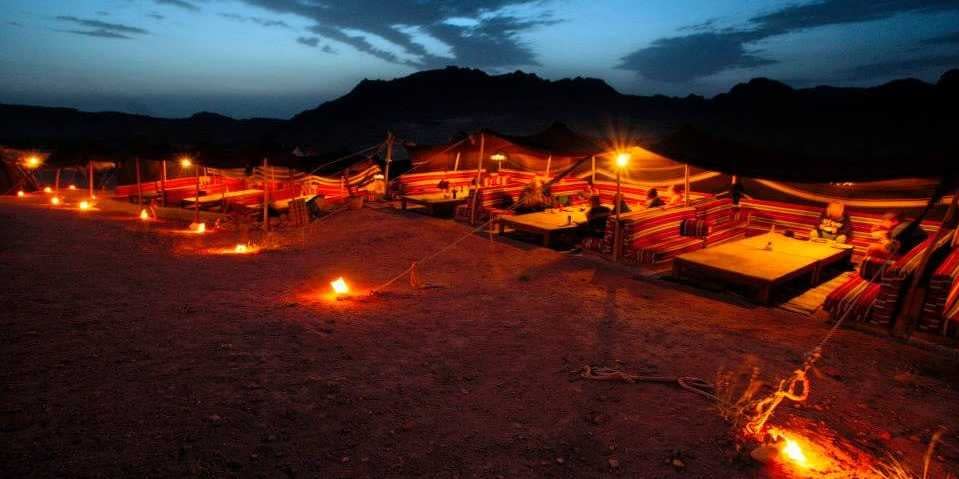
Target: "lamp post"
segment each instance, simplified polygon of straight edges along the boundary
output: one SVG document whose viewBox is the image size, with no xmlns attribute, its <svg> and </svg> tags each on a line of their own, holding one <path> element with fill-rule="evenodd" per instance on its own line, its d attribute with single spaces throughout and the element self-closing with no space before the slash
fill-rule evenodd
<svg viewBox="0 0 959 479">
<path fill-rule="evenodd" d="M 624 152 L 618 154 L 615 159 L 616 175 L 616 184 L 615 213 L 616 223 L 614 245 L 614 260 L 618 262 L 622 254 L 622 235 L 621 214 L 622 197 L 621 190 L 621 173 L 623 169 L 627 167 L 630 160 L 630 155 Z"/>
<path fill-rule="evenodd" d="M 497 164 L 497 172 L 501 172 L 502 163 L 508 158 L 502 153 L 498 152 L 490 156 L 490 160 L 495 161 Z"/>
<path fill-rule="evenodd" d="M 198 166 L 195 170 L 195 184 L 194 213 L 194 225 L 199 225 L 200 184 L 199 170 Z M 190 168 L 193 164 L 191 159 L 185 156 L 180 159 L 180 164 L 181 168 L 186 169 Z"/>
</svg>

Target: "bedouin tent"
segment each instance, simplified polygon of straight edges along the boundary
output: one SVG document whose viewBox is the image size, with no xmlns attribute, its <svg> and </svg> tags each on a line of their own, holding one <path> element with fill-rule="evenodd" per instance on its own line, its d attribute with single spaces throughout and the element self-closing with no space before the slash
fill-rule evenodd
<svg viewBox="0 0 959 479">
<path fill-rule="evenodd" d="M 33 150 L 27 150 L 0 146 L 0 194 L 16 194 L 17 190 L 34 191 L 42 188 L 35 173 L 35 169 L 26 163 L 28 158 L 34 157 L 39 161 L 43 161 L 47 154 Z"/>
<path fill-rule="evenodd" d="M 425 145 L 405 144 L 412 165 L 410 171 L 424 172 L 439 171 L 459 171 L 483 169 L 492 172 L 500 168 L 534 172 L 549 178 L 571 167 L 577 162 L 603 152 L 604 148 L 597 140 L 574 132 L 562 123 L 554 123 L 542 131 L 528 135 L 511 135 L 488 129 L 482 129 L 469 134 L 462 134 L 446 145 Z M 503 159 L 495 162 L 494 157 Z"/>
</svg>

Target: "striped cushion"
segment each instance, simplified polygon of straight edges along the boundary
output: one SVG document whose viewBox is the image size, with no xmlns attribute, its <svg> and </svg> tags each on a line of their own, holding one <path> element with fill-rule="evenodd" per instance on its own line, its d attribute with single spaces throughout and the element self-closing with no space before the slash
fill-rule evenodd
<svg viewBox="0 0 959 479">
<path fill-rule="evenodd" d="M 870 281 L 856 274 L 829 294 L 824 301 L 823 309 L 830 313 L 832 320 L 836 321 L 845 316 L 847 321 L 866 321 L 869 317 L 872 306 L 878 295 L 881 288 L 881 283 Z"/>
<path fill-rule="evenodd" d="M 622 218 L 623 247 L 622 256 L 626 258 L 632 258 L 641 263 L 649 261 L 657 261 L 664 256 L 658 253 L 672 252 L 678 246 L 670 242 L 679 238 L 688 241 L 698 242 L 701 249 L 702 243 L 702 238 L 687 238 L 680 236 L 680 225 L 684 220 L 695 219 L 696 211 L 694 207 L 670 208 L 672 209 L 657 208 L 628 213 L 624 214 Z M 614 224 L 615 220 L 607 223 Z"/>
<path fill-rule="evenodd" d="M 959 280 L 959 246 L 953 248 L 951 252 L 934 272 L 929 282 L 927 295 L 920 318 L 918 326 L 919 330 L 936 331 L 942 329 L 944 314 L 950 299 L 950 294 L 956 291 L 955 286 Z"/>
<path fill-rule="evenodd" d="M 697 250 L 703 249 L 703 239 L 696 237 L 688 237 L 681 236 L 646 244 L 634 244 L 632 254 L 624 257 L 629 260 L 633 260 L 640 264 L 655 264 L 664 262 L 684 253 Z"/>
<path fill-rule="evenodd" d="M 710 230 L 710 225 L 705 220 L 696 218 L 683 219 L 680 224 L 680 236 L 706 237 Z"/>
<path fill-rule="evenodd" d="M 876 301 L 870 322 L 877 324 L 887 325 L 892 324 L 898 312 L 902 297 L 919 267 L 926 251 L 933 246 L 934 237 L 929 237 L 890 265 L 882 275 L 882 287 Z M 942 251 L 948 244 L 949 237 L 939 239 L 939 241 L 935 246 L 936 251 Z"/>
<path fill-rule="evenodd" d="M 409 173 L 401 176 L 396 180 L 400 186 L 400 191 L 404 194 L 419 194 L 439 191 L 438 185 L 440 181 L 445 180 L 449 183 L 450 187 L 458 187 L 471 185 L 477 176 L 477 170 L 461 170 L 463 171 L 449 172 L 442 171 Z"/>
</svg>

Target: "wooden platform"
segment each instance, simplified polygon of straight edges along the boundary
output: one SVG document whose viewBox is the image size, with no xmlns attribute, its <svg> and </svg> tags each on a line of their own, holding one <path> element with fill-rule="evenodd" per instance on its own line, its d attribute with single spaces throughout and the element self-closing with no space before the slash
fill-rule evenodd
<svg viewBox="0 0 959 479">
<path fill-rule="evenodd" d="M 441 192 L 407 195 L 401 195 L 400 198 L 401 209 L 406 210 L 409 203 L 425 206 L 431 215 L 436 215 L 442 213 L 451 213 L 457 205 L 465 203 L 470 199 L 468 192 L 465 191 L 453 198 L 452 192 L 448 193 Z"/>
<path fill-rule="evenodd" d="M 544 246 L 549 247 L 551 236 L 556 233 L 570 231 L 580 228 L 587 220 L 585 211 L 580 208 L 563 208 L 512 216 L 503 216 L 497 219 L 500 234 L 504 233 L 507 226 L 517 230 L 528 232 L 542 236 Z"/>
<path fill-rule="evenodd" d="M 755 290 L 757 303 L 769 304 L 772 289 L 800 276 L 809 275 L 811 285 L 819 284 L 823 268 L 851 259 L 852 249 L 837 245 L 799 240 L 776 234 L 766 234 L 727 243 L 714 247 L 683 254 L 673 260 L 673 272 L 676 277 L 708 278 L 749 287 Z"/>
</svg>

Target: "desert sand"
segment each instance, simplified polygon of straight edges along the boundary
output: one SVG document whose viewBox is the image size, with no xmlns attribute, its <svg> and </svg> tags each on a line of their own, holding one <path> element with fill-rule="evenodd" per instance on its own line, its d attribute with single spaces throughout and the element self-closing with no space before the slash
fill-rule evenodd
<svg viewBox="0 0 959 479">
<path fill-rule="evenodd" d="M 464 225 L 411 212 L 369 208 L 345 212 L 314 226 L 306 239 L 296 232 L 279 232 L 285 247 L 252 255 L 212 255 L 209 248 L 231 248 L 238 235 L 224 231 L 200 237 L 172 232 L 184 224 L 142 224 L 118 214 L 30 208 L 5 199 L 0 204 L 0 270 L 3 276 L 0 312 L 0 427 L 0 461 L 3 477 L 227 477 L 765 477 L 769 472 L 750 462 L 736 459 L 729 428 L 706 399 L 667 385 L 583 381 L 576 372 L 585 365 L 613 366 L 635 373 L 697 376 L 712 380 L 720 367 L 736 367 L 753 357 L 768 380 L 788 375 L 828 330 L 828 324 L 780 309 L 756 307 L 734 297 L 635 276 L 629 270 L 590 256 L 570 256 L 515 240 L 476 235 L 418 269 L 429 288 L 415 290 L 401 280 L 380 295 L 335 301 L 329 297 L 329 281 L 342 275 L 358 291 L 370 289 L 469 230 Z M 949 428 L 933 462 L 935 477 L 959 472 L 959 369 L 955 360 L 882 337 L 844 329 L 831 341 L 813 378 L 811 397 L 805 404 L 782 406 L 772 421 L 782 423 L 792 416 L 821 421 L 858 444 L 899 455 L 917 470 L 930 435 L 941 425 Z"/>
</svg>

